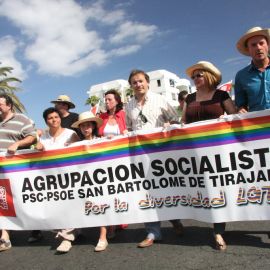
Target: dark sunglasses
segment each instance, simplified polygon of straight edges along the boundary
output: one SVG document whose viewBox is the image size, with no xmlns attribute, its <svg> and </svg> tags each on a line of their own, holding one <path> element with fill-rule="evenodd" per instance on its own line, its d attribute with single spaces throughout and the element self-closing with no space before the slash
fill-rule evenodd
<svg viewBox="0 0 270 270">
<path fill-rule="evenodd" d="M 148 121 L 146 117 L 142 112 L 142 109 L 139 113 L 139 115 L 138 115 L 143 123 L 147 123 Z"/>
<path fill-rule="evenodd" d="M 192 76 L 191 77 L 192 81 L 193 80 L 196 78 L 200 78 L 204 76 L 204 74 L 203 73 L 199 73 L 197 74 L 196 74 Z"/>
</svg>

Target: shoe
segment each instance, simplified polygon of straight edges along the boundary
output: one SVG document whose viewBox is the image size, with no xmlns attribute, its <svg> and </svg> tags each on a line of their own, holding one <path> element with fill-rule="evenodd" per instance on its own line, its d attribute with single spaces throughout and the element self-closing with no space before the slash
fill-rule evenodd
<svg viewBox="0 0 270 270">
<path fill-rule="evenodd" d="M 228 248 L 227 247 L 226 243 L 220 234 L 219 234 L 215 235 L 215 237 L 216 249 L 220 251 L 224 251 Z"/>
<path fill-rule="evenodd" d="M 103 251 L 107 248 L 108 244 L 107 240 L 103 241 L 104 240 L 99 240 L 97 245 L 94 250 L 97 252 Z"/>
<path fill-rule="evenodd" d="M 115 238 L 116 234 L 116 226 L 109 226 L 107 230 L 107 239 L 111 239 Z"/>
<path fill-rule="evenodd" d="M 137 247 L 142 248 L 149 247 L 153 245 L 154 244 L 154 240 L 149 238 L 147 238 L 145 239 L 137 245 L 139 246 Z"/>
<path fill-rule="evenodd" d="M 172 222 L 173 227 L 176 234 L 176 235 L 181 236 L 184 234 L 184 228 L 181 222 L 177 221 L 178 222 Z"/>
<path fill-rule="evenodd" d="M 65 253 L 69 252 L 72 247 L 72 245 L 70 241 L 68 240 L 63 240 L 59 246 L 57 247 L 56 251 L 60 253 Z"/>
<path fill-rule="evenodd" d="M 33 230 L 35 231 L 32 231 L 30 237 L 28 239 L 28 243 L 33 243 L 41 241 L 43 239 L 43 235 L 42 235 L 41 231 L 37 230 Z"/>
<path fill-rule="evenodd" d="M 12 246 L 10 240 L 0 239 L 0 252 L 3 251 L 5 251 L 11 248 Z"/>
</svg>

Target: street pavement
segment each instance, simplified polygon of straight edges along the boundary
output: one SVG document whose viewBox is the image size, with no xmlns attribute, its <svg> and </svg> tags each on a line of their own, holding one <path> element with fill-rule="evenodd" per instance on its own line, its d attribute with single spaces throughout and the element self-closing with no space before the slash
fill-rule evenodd
<svg viewBox="0 0 270 270">
<path fill-rule="evenodd" d="M 97 241 L 99 232 L 98 228 L 86 228 L 82 230 L 82 234 L 74 244 L 70 252 L 66 254 L 59 255 L 54 252 L 59 242 L 54 238 L 54 234 L 48 231 L 44 233 L 44 238 L 41 242 L 31 245 L 26 242 L 30 232 L 22 231 L 12 231 L 12 249 L 0 253 L 0 269 L 11 270 L 19 269 L 20 270 L 62 270 L 99 269 L 97 270 L 116 269 L 125 269 L 129 270 L 138 269 L 224 269 L 236 270 L 263 269 L 270 269 L 270 240 L 267 233 L 270 232 L 270 221 L 246 222 L 233 222 L 227 224 L 225 237 L 228 247 L 226 252 L 222 252 L 215 250 L 213 238 L 212 224 L 199 222 L 192 220 L 182 220 L 185 227 L 184 236 L 180 237 L 176 236 L 169 222 L 162 222 L 163 242 L 155 243 L 152 247 L 141 249 L 137 247 L 137 243 L 144 239 L 145 233 L 143 224 L 132 224 L 126 229 L 118 232 L 115 238 L 110 243 L 106 251 L 98 253 L 93 251 Z"/>
</svg>

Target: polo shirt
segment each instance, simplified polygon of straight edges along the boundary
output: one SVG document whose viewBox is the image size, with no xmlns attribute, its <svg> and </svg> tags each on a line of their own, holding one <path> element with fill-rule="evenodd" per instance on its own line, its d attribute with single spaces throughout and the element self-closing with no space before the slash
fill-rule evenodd
<svg viewBox="0 0 270 270">
<path fill-rule="evenodd" d="M 31 136 L 36 137 L 36 132 L 32 121 L 26 116 L 22 114 L 19 114 L 15 113 L 12 118 L 8 119 L 10 120 L 4 121 L 0 120 L 0 152 L 6 152 L 7 148 L 15 142 L 23 139 L 28 136 Z"/>
<path fill-rule="evenodd" d="M 266 109 L 270 109 L 270 65 L 262 72 L 256 68 L 252 61 L 251 64 L 241 70 L 237 72 L 235 79 L 235 102 L 237 107 L 248 107 L 248 111 L 257 111 Z"/>
</svg>

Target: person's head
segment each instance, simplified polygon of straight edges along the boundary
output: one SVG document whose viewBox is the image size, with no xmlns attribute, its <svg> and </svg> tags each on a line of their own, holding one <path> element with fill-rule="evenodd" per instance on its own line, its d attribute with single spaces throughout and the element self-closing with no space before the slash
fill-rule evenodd
<svg viewBox="0 0 270 270">
<path fill-rule="evenodd" d="M 57 128 L 61 126 L 61 115 L 58 109 L 54 107 L 50 107 L 46 109 L 45 109 L 43 113 L 43 117 L 45 122 L 49 128 Z"/>
<path fill-rule="evenodd" d="M 211 63 L 207 61 L 199 61 L 199 62 L 186 69 L 186 74 L 193 80 L 196 87 L 198 89 L 202 87 L 206 87 L 210 89 L 216 89 L 216 88 L 220 83 L 222 78 L 221 73 L 217 67 L 216 67 Z"/>
<path fill-rule="evenodd" d="M 0 113 L 2 114 L 6 114 L 13 111 L 13 106 L 14 104 L 12 98 L 8 95 L 4 93 L 0 93 Z"/>
<path fill-rule="evenodd" d="M 91 111 L 87 111 L 80 114 L 78 120 L 72 124 L 72 128 L 79 128 L 81 131 L 85 139 L 88 139 L 93 138 L 98 136 L 98 128 L 102 125 L 103 121 L 103 120 L 98 117 L 96 117 Z"/>
<path fill-rule="evenodd" d="M 239 52 L 243 54 L 251 57 L 255 62 L 263 60 L 267 58 L 268 58 L 270 39 L 270 29 L 263 29 L 260 27 L 254 27 L 250 29 L 239 39 L 236 46 L 239 51 Z"/>
<path fill-rule="evenodd" d="M 134 91 L 135 96 L 141 95 L 145 95 L 147 92 L 149 88 L 150 79 L 148 74 L 141 70 L 134 70 L 130 73 L 128 81 L 131 87 Z"/>
<path fill-rule="evenodd" d="M 75 108 L 74 102 L 73 104 L 69 96 L 65 95 L 59 95 L 57 99 L 50 102 L 56 105 L 55 106 L 62 114 L 62 111 L 69 111 L 69 109 L 71 109 Z"/>
<path fill-rule="evenodd" d="M 112 89 L 113 90 L 108 90 L 105 94 L 105 103 L 108 114 L 110 112 L 117 112 L 123 109 L 123 102 L 121 101 L 121 97 L 119 93 L 116 90 Z"/>
<path fill-rule="evenodd" d="M 182 109 L 183 111 L 184 103 L 188 94 L 188 91 L 184 90 L 180 91 L 178 95 L 178 100 L 181 111 Z"/>
</svg>

